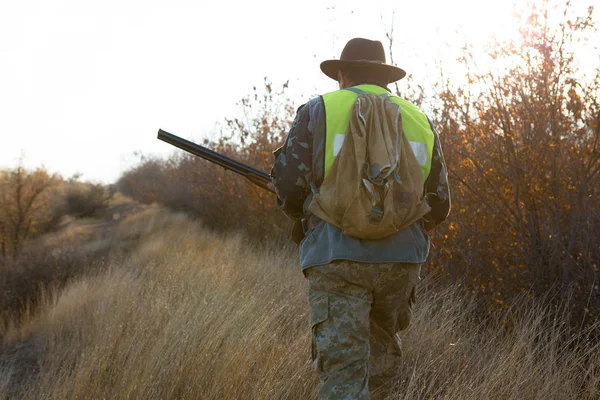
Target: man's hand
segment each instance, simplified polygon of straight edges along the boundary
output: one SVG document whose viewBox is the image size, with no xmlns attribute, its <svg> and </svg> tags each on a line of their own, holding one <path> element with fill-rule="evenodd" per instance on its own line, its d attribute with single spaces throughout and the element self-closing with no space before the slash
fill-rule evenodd
<svg viewBox="0 0 600 400">
<path fill-rule="evenodd" d="M 276 192 L 275 185 L 271 182 L 270 181 L 267 185 L 269 189 L 270 189 L 274 192 Z"/>
</svg>

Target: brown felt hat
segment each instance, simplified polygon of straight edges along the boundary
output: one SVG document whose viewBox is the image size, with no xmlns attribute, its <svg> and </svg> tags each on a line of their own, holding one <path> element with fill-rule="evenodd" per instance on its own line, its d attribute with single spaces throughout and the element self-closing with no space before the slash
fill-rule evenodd
<svg viewBox="0 0 600 400">
<path fill-rule="evenodd" d="M 320 64 L 321 70 L 329 77 L 337 81 L 338 77 L 338 71 L 351 71 L 355 70 L 366 71 L 371 71 L 383 78 L 387 79 L 389 83 L 402 79 L 407 74 L 404 70 L 386 63 L 385 52 L 381 41 L 374 41 L 362 38 L 354 38 L 349 41 L 344 48 L 339 60 L 326 60 Z"/>
</svg>

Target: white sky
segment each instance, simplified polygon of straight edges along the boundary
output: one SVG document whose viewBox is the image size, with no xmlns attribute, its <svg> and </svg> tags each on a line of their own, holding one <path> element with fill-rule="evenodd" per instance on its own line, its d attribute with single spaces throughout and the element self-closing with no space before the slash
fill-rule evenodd
<svg viewBox="0 0 600 400">
<path fill-rule="evenodd" d="M 419 2 L 397 1 L 280 1 L 103 0 L 0 0 L 0 168 L 15 166 L 22 155 L 27 168 L 42 166 L 68 177 L 79 171 L 86 180 L 112 182 L 137 159 L 133 152 L 165 155 L 175 151 L 171 146 L 155 139 L 158 128 L 198 141 L 209 136 L 218 122 L 236 114 L 236 102 L 262 83 L 265 76 L 276 84 L 290 80 L 291 90 L 299 105 L 315 93 L 336 90 L 336 83 L 320 73 L 319 63 L 325 59 L 338 58 L 346 41 L 357 36 L 384 41 L 394 11 L 395 63 L 414 75 L 417 82 L 425 81 L 429 73 L 435 73 L 435 60 L 444 62 L 449 71 L 454 71 L 456 51 L 465 41 L 483 42 L 493 33 L 501 34 L 511 30 L 512 1 L 466 0 L 445 1 L 423 0 Z M 581 0 L 581 6 L 592 3 Z"/>
</svg>

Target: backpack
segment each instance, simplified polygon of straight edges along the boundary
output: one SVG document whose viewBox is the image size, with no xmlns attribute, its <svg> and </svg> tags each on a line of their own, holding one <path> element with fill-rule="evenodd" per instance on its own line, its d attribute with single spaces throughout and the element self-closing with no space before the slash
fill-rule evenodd
<svg viewBox="0 0 600 400">
<path fill-rule="evenodd" d="M 401 107 L 390 100 L 389 95 L 379 95 L 366 93 L 361 91 L 353 106 L 349 124 L 344 142 L 327 175 L 319 188 L 313 187 L 313 196 L 308 208 L 309 212 L 341 229 L 345 234 L 362 239 L 380 239 L 395 233 L 418 221 L 431 210 L 424 198 L 423 174 L 402 128 Z"/>
</svg>

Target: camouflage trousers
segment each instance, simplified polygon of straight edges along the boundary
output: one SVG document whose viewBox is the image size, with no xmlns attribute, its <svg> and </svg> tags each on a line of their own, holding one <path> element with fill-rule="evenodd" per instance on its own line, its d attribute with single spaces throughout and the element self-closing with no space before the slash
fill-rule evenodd
<svg viewBox="0 0 600 400">
<path fill-rule="evenodd" d="M 409 326 L 415 286 L 419 279 L 421 264 L 369 264 L 344 261 L 337 261 L 330 264 L 310 268 L 304 271 L 309 285 L 310 321 L 312 329 L 312 353 L 314 368 L 318 373 L 322 383 L 319 394 L 320 400 L 349 400 L 385 398 L 391 389 L 392 380 L 398 369 L 400 358 L 400 346 L 395 334 Z"/>
</svg>

